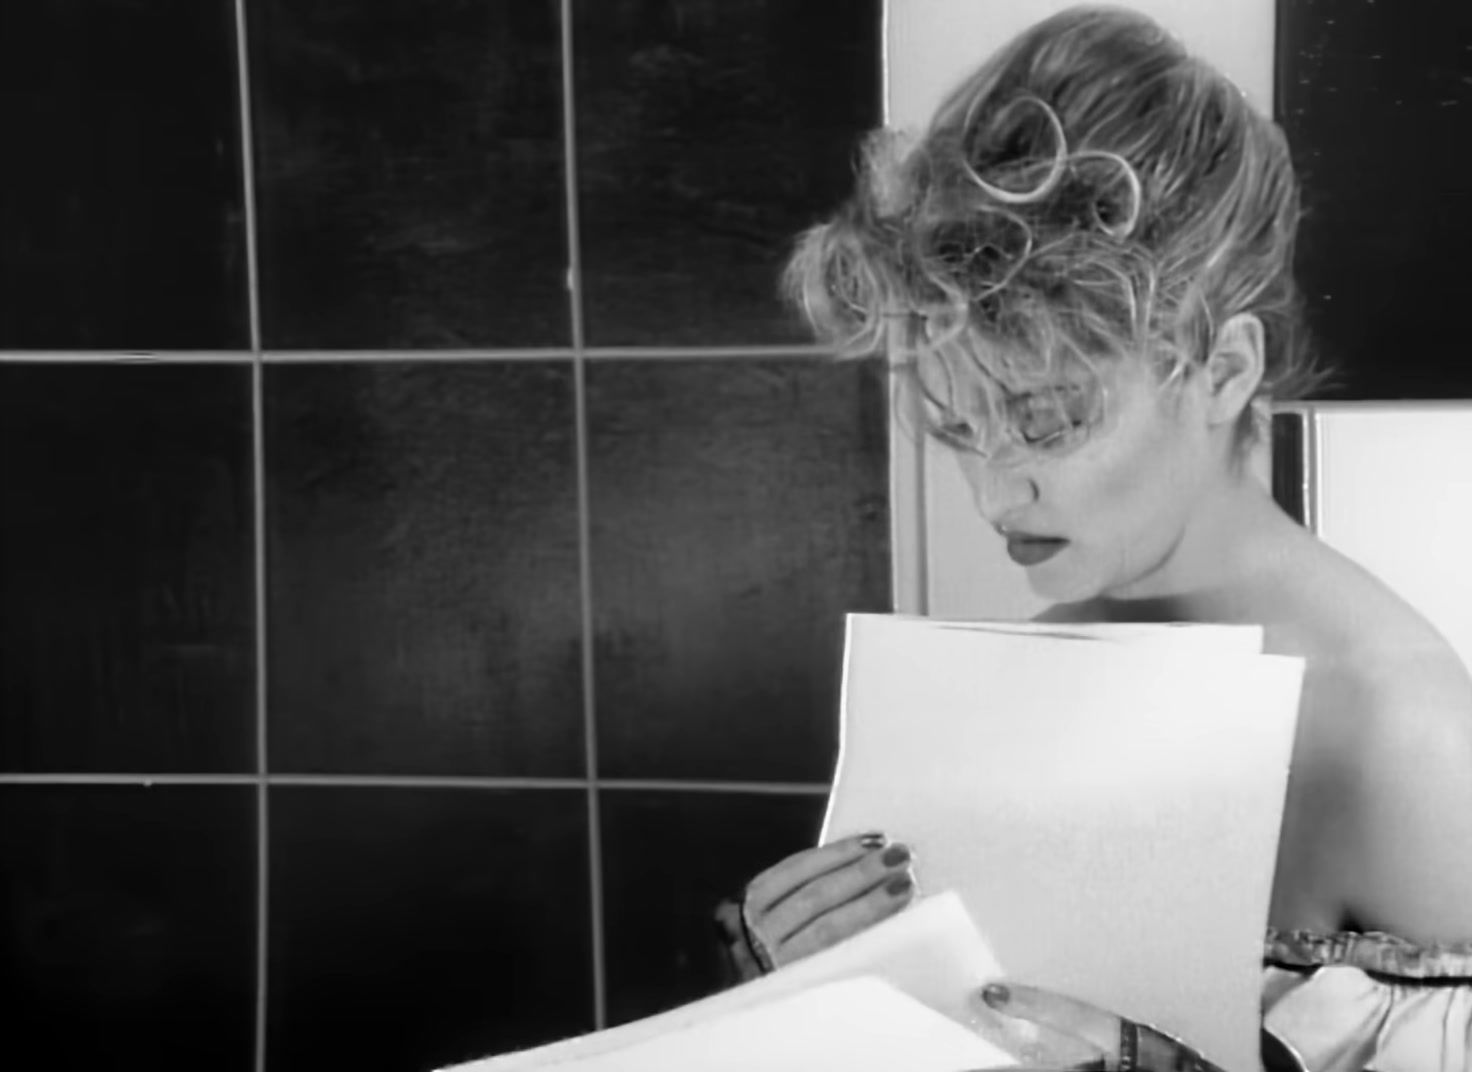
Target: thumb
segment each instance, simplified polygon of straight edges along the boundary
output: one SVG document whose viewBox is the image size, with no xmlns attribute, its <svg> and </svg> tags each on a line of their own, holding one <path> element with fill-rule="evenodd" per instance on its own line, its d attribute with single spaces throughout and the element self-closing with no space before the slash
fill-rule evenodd
<svg viewBox="0 0 1472 1072">
<path fill-rule="evenodd" d="M 1097 1058 L 1101 1053 L 1108 1058 L 1117 1058 L 1122 1022 L 1119 1017 L 1088 1003 L 1050 990 L 1009 982 L 993 982 L 982 988 L 979 995 L 986 1007 L 1006 1016 L 1027 1021 L 1039 1028 L 1039 1038 L 1049 1040 L 1050 1048 L 1066 1046 L 1065 1040 L 1072 1040 L 1074 1052 L 1078 1052 L 1080 1042 L 1090 1051 L 1089 1056 Z"/>
</svg>

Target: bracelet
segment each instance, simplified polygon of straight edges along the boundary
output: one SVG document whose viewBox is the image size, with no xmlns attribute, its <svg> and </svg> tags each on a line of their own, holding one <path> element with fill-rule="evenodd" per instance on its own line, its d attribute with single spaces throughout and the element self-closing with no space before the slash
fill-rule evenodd
<svg viewBox="0 0 1472 1072">
<path fill-rule="evenodd" d="M 1149 1025 L 1123 1019 L 1121 1023 L 1117 1072 L 1223 1072 L 1199 1052 L 1178 1039 Z M 1144 1063 L 1140 1063 L 1143 1049 Z"/>
</svg>

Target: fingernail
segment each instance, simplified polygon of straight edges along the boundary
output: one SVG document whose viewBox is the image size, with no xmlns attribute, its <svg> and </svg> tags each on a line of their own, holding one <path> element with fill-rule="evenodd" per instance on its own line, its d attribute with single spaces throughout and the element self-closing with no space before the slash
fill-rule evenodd
<svg viewBox="0 0 1472 1072">
<path fill-rule="evenodd" d="M 909 849 L 904 845 L 898 844 L 892 846 L 885 851 L 881 858 L 882 864 L 887 867 L 895 867 L 905 863 L 910 859 Z"/>
<path fill-rule="evenodd" d="M 886 836 L 880 832 L 870 832 L 861 836 L 859 840 L 859 844 L 866 849 L 875 849 L 883 846 L 886 842 Z"/>
<path fill-rule="evenodd" d="M 885 886 L 885 892 L 892 896 L 901 896 L 912 888 L 913 880 L 908 874 L 901 874 L 889 880 Z"/>
<path fill-rule="evenodd" d="M 988 983 L 981 991 L 982 1000 L 990 1007 L 994 1009 L 1003 1009 L 1010 1000 L 1010 991 L 1005 985 L 998 983 Z"/>
</svg>

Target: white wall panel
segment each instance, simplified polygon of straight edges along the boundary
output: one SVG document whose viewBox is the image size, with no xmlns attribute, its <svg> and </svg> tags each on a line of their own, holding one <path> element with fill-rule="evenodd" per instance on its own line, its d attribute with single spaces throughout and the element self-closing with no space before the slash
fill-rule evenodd
<svg viewBox="0 0 1472 1072">
<path fill-rule="evenodd" d="M 1321 404 L 1315 408 L 1317 456 L 1314 474 L 1319 535 L 1373 572 L 1431 620 L 1472 667 L 1472 402 L 1458 403 L 1363 403 Z"/>
<path fill-rule="evenodd" d="M 887 7 L 887 113 L 892 124 L 907 126 L 925 122 L 944 94 L 980 61 L 1018 32 L 1053 13 L 1074 6 L 1074 0 L 889 0 Z M 1275 0 L 1135 0 L 1122 4 L 1148 14 L 1178 35 L 1193 52 L 1206 58 L 1236 82 L 1259 108 L 1271 109 Z"/>
</svg>

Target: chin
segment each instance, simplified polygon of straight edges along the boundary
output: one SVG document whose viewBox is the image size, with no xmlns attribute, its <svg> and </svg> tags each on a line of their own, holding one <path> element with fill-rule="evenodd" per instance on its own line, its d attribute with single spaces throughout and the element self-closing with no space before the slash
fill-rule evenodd
<svg viewBox="0 0 1472 1072">
<path fill-rule="evenodd" d="M 1053 603 L 1077 603 L 1093 598 L 1100 594 L 1100 586 L 1095 579 L 1076 568 L 1071 569 L 1058 559 L 1068 556 L 1071 547 L 1056 558 L 1032 567 L 1024 567 L 1028 586 L 1034 594 Z"/>
</svg>

